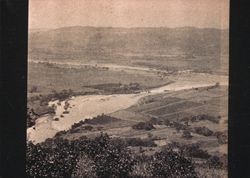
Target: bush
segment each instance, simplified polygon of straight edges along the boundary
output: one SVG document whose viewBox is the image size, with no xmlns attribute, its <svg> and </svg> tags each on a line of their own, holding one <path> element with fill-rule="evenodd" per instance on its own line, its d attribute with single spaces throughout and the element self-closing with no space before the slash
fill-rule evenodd
<svg viewBox="0 0 250 178">
<path fill-rule="evenodd" d="M 193 163 L 189 159 L 185 158 L 179 154 L 176 153 L 171 151 L 162 151 L 154 154 L 148 168 L 150 170 L 152 177 L 159 177 L 166 178 L 164 177 L 173 178 L 179 177 L 184 178 L 196 178 L 197 176 L 195 172 Z"/>
<path fill-rule="evenodd" d="M 172 127 L 173 126 L 173 122 L 172 122 L 167 119 L 166 119 L 163 121 L 164 125 L 165 125 L 169 127 Z"/>
<path fill-rule="evenodd" d="M 29 127 L 33 127 L 31 126 L 35 125 L 35 122 L 38 117 L 39 116 L 35 114 L 33 110 L 34 109 L 29 109 L 28 107 L 27 112 L 27 129 Z"/>
<path fill-rule="evenodd" d="M 85 130 L 89 131 L 93 130 L 93 127 L 89 125 L 88 125 L 81 127 Z"/>
<path fill-rule="evenodd" d="M 55 134 L 55 137 L 59 137 L 64 135 L 68 132 L 64 130 L 62 131 L 60 131 Z"/>
<path fill-rule="evenodd" d="M 185 130 L 189 127 L 188 126 L 181 123 L 175 122 L 173 122 L 173 127 L 179 132 L 181 130 Z"/>
<path fill-rule="evenodd" d="M 217 137 L 219 144 L 227 144 L 228 142 L 228 136 L 227 132 L 223 132 L 217 131 L 219 132 L 215 132 L 214 135 Z"/>
<path fill-rule="evenodd" d="M 91 159 L 85 154 L 83 153 L 78 160 L 78 162 L 72 174 L 72 178 L 97 178 L 96 171 L 96 169 L 95 162 Z"/>
<path fill-rule="evenodd" d="M 26 163 L 26 171 L 27 177 L 52 177 L 50 178 L 70 177 L 74 168 L 76 164 L 76 160 L 77 154 L 76 152 L 72 151 L 72 146 L 69 141 L 63 140 L 62 139 L 56 143 L 53 144 L 53 147 L 51 147 L 51 140 L 48 140 L 44 145 L 40 145 L 40 144 L 35 145 L 31 143 L 28 143 L 27 147 L 26 158 L 27 156 Z M 50 145 L 49 147 L 45 145 Z"/>
<path fill-rule="evenodd" d="M 138 147 L 136 146 L 151 147 L 155 147 L 157 146 L 154 142 L 153 140 L 149 139 L 133 138 L 129 138 L 125 139 L 125 141 L 127 146 L 131 146 Z"/>
<path fill-rule="evenodd" d="M 67 130 L 69 131 L 67 132 L 71 134 L 78 133 L 80 132 L 80 129 L 78 128 L 74 129 Z"/>
<path fill-rule="evenodd" d="M 77 140 L 69 141 L 56 137 L 52 139 L 48 139 L 44 142 L 36 145 L 28 142 L 27 149 L 27 165 L 26 169 L 27 177 L 49 177 L 53 178 L 74 177 L 108 178 L 108 177 L 112 178 L 116 177 L 123 178 L 129 178 L 159 177 L 180 177 L 193 178 L 197 177 L 194 171 L 193 163 L 180 154 L 169 150 L 156 153 L 152 156 L 140 155 L 141 156 L 132 154 L 128 148 L 125 140 L 121 139 L 112 139 L 106 134 L 102 134 L 94 139 L 88 139 L 84 137 Z M 131 139 L 132 143 L 138 143 L 138 139 Z M 145 144 L 145 142 L 140 140 L 140 144 Z"/>
<path fill-rule="evenodd" d="M 212 131 L 206 127 L 196 127 L 193 129 L 195 133 L 206 136 L 212 136 L 213 135 L 213 131 Z"/>
<path fill-rule="evenodd" d="M 96 169 L 96 175 L 99 177 L 128 177 L 129 174 L 132 170 L 134 163 L 134 161 L 132 157 L 131 158 L 131 153 L 121 144 L 114 144 L 111 140 L 106 134 L 104 135 L 102 134 L 101 136 L 94 139 L 85 149 L 85 151 L 89 157 L 93 159 L 95 163 Z"/>
<path fill-rule="evenodd" d="M 71 129 L 74 129 L 82 126 L 86 124 L 94 125 L 105 124 L 109 124 L 107 123 L 118 121 L 118 119 L 113 117 L 102 114 L 102 115 L 97 116 L 91 119 L 87 119 L 79 121 L 78 123 L 74 123 L 71 127 Z"/>
<path fill-rule="evenodd" d="M 210 168 L 221 169 L 223 167 L 223 163 L 218 156 L 211 156 L 207 161 L 207 163 L 209 167 Z"/>
<path fill-rule="evenodd" d="M 134 165 L 134 161 L 129 150 L 123 146 L 119 144 L 114 144 L 111 140 L 107 135 L 102 134 L 102 135 L 92 140 L 86 139 L 82 139 L 71 141 L 64 140 L 57 137 L 56 139 L 48 139 L 44 142 L 40 144 L 35 145 L 31 143 L 28 143 L 27 148 L 27 163 L 26 172 L 28 177 L 49 177 L 54 178 L 67 177 L 71 177 L 71 175 L 83 174 L 84 175 L 95 175 L 98 177 L 127 177 L 132 170 Z M 78 169 L 83 169 L 79 166 L 87 164 L 87 163 L 93 167 L 86 172 L 82 172 Z M 79 158 L 83 162 L 77 162 Z M 86 155 L 87 157 L 82 156 Z"/>
<path fill-rule="evenodd" d="M 184 130 L 186 131 L 183 131 L 182 137 L 186 139 L 191 139 L 193 137 L 190 132 L 191 131 Z"/>
<path fill-rule="evenodd" d="M 106 124 L 118 121 L 120 119 L 118 119 L 114 117 L 109 116 L 102 114 L 102 115 L 95 117 L 91 119 L 86 119 L 84 120 L 84 124 L 90 124 L 94 125 L 101 124 Z"/>
<path fill-rule="evenodd" d="M 190 157 L 206 159 L 208 159 L 210 156 L 207 151 L 202 150 L 198 144 L 193 144 L 185 145 L 185 144 L 183 145 L 179 143 L 175 142 L 171 142 L 173 143 L 170 143 L 166 149 L 168 150 L 172 150 L 177 149 L 179 153 L 180 153 L 185 156 Z"/>
<path fill-rule="evenodd" d="M 130 175 L 131 178 L 147 178 L 152 177 L 151 172 L 152 171 L 148 168 L 150 167 L 149 164 L 152 159 L 152 156 L 144 155 L 146 154 L 143 154 L 135 156 L 136 164 L 135 163 L 134 168 Z"/>
<path fill-rule="evenodd" d="M 54 118 L 54 121 L 59 121 L 59 118 Z"/>
<path fill-rule="evenodd" d="M 46 102 L 46 105 L 42 106 L 37 103 L 35 105 L 35 109 L 33 108 L 27 108 L 27 127 L 33 127 L 31 126 L 35 125 L 35 121 L 42 115 L 47 114 L 53 114 L 55 113 L 55 109 L 53 107 L 49 107 Z M 28 104 L 31 105 L 33 104 Z"/>
<path fill-rule="evenodd" d="M 147 122 L 153 125 L 163 125 L 164 124 L 163 120 L 159 119 L 155 117 L 153 117 Z"/>
<path fill-rule="evenodd" d="M 63 111 L 63 114 L 69 114 L 69 111 Z"/>
<path fill-rule="evenodd" d="M 207 120 L 214 123 L 219 123 L 220 118 L 204 114 L 201 115 L 193 116 L 191 119 L 192 122 L 196 122 L 204 120 Z"/>
<path fill-rule="evenodd" d="M 74 123 L 71 127 L 71 129 L 75 129 L 83 125 L 84 125 L 84 121 L 79 121 L 78 123 Z"/>
<path fill-rule="evenodd" d="M 210 156 L 207 151 L 202 150 L 198 144 L 192 144 L 188 145 L 183 145 L 181 148 L 181 149 L 183 153 L 184 154 L 189 157 L 200 158 L 204 159 L 208 159 Z"/>
<path fill-rule="evenodd" d="M 150 123 L 148 122 L 140 122 L 137 124 L 132 126 L 133 129 L 138 130 L 148 130 L 146 131 L 151 130 L 156 128 Z"/>
<path fill-rule="evenodd" d="M 222 154 L 224 155 L 220 156 L 220 161 L 222 162 L 224 170 L 225 169 L 229 168 L 228 167 L 228 155 L 226 154 Z"/>
</svg>

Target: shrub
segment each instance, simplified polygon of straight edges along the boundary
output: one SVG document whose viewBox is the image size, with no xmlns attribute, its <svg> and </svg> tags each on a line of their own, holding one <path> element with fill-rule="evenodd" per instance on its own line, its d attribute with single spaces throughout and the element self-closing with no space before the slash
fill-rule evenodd
<svg viewBox="0 0 250 178">
<path fill-rule="evenodd" d="M 131 156 L 131 153 L 121 144 L 114 144 L 106 134 L 102 134 L 101 136 L 96 138 L 85 148 L 85 152 L 86 152 L 88 156 L 94 160 L 96 168 L 96 175 L 99 177 L 128 177 L 129 174 L 132 170 L 134 164 L 134 160 Z"/>
<path fill-rule="evenodd" d="M 153 117 L 147 122 L 153 125 L 163 125 L 164 124 L 163 120 L 159 119 L 155 117 Z"/>
<path fill-rule="evenodd" d="M 185 156 L 190 157 L 206 159 L 208 159 L 210 156 L 207 151 L 202 150 L 198 144 L 189 144 L 189 145 L 177 143 L 178 142 L 174 142 L 170 143 L 166 149 L 169 150 L 173 150 L 177 149 L 179 153 L 180 153 Z"/>
<path fill-rule="evenodd" d="M 98 124 L 106 124 L 118 121 L 118 119 L 114 117 L 109 116 L 102 114 L 102 115 L 95 117 L 91 119 L 85 119 L 84 123 L 87 124 L 97 125 Z"/>
<path fill-rule="evenodd" d="M 198 144 L 192 144 L 188 145 L 184 145 L 181 147 L 181 151 L 184 152 L 182 153 L 189 157 L 193 157 L 197 158 L 208 159 L 210 156 L 207 151 L 202 150 Z"/>
<path fill-rule="evenodd" d="M 154 142 L 153 140 L 149 139 L 133 138 L 129 138 L 125 139 L 125 142 L 127 146 L 131 146 L 138 147 L 136 146 L 151 147 L 155 147 L 157 146 Z"/>
<path fill-rule="evenodd" d="M 146 178 L 151 176 L 152 178 L 151 174 L 151 170 L 148 168 L 150 167 L 149 164 L 152 159 L 152 156 L 148 156 L 144 154 L 140 154 L 142 155 L 136 155 L 135 158 L 136 162 L 134 166 L 134 168 L 130 175 L 131 178 Z"/>
<path fill-rule="evenodd" d="M 26 163 L 26 171 L 27 177 L 48 177 L 55 178 L 66 177 L 70 177 L 75 166 L 76 162 L 77 153 L 72 151 L 72 146 L 69 142 L 65 140 L 61 140 L 57 142 L 54 142 L 53 147 L 51 147 L 51 142 L 50 140 L 48 141 L 42 145 L 39 144 L 35 145 L 31 143 L 28 143 L 27 147 L 26 158 L 27 156 Z M 45 145 L 50 145 L 48 146 Z"/>
<path fill-rule="evenodd" d="M 223 167 L 223 163 L 218 156 L 211 156 L 207 161 L 207 163 L 209 167 L 210 168 L 221 169 Z"/>
<path fill-rule="evenodd" d="M 27 163 L 26 172 L 28 177 L 49 177 L 54 178 L 67 177 L 71 177 L 72 173 L 74 175 L 79 173 L 86 174 L 97 175 L 97 177 L 127 177 L 132 170 L 133 169 L 134 161 L 129 150 L 120 144 L 115 144 L 109 140 L 112 140 L 106 135 L 102 134 L 102 135 L 91 140 L 85 138 L 77 140 L 71 141 L 64 140 L 57 137 L 56 139 L 48 139 L 44 142 L 40 144 L 35 145 L 31 143 L 28 143 L 27 148 Z M 84 173 L 78 171 L 78 166 L 87 163 L 93 167 Z M 81 159 L 82 163 L 76 164 L 78 160 L 77 158 Z M 96 172 L 92 172 L 92 168 Z M 72 170 L 76 170 L 74 174 Z M 79 156 L 80 153 L 82 153 L 80 157 Z M 87 157 L 82 156 L 86 155 Z"/>
<path fill-rule="evenodd" d="M 89 131 L 93 130 L 93 127 L 89 125 L 88 125 L 81 127 L 85 130 Z"/>
<path fill-rule="evenodd" d="M 76 129 L 74 128 L 80 127 L 85 124 L 97 125 L 100 124 L 106 124 L 112 122 L 118 121 L 118 119 L 113 117 L 102 114 L 102 115 L 97 116 L 91 119 L 87 119 L 79 121 L 78 123 L 74 123 L 71 127 L 71 129 Z M 99 128 L 100 131 L 101 129 L 101 127 L 97 127 Z"/>
<path fill-rule="evenodd" d="M 222 154 L 224 155 L 220 156 L 220 159 L 223 165 L 223 168 L 226 169 L 228 168 L 228 155 L 226 154 Z"/>
<path fill-rule="evenodd" d="M 64 130 L 62 131 L 60 131 L 55 134 L 55 137 L 59 137 L 64 135 L 68 132 Z"/>
<path fill-rule="evenodd" d="M 69 114 L 69 111 L 63 111 L 63 114 Z"/>
<path fill-rule="evenodd" d="M 190 132 L 191 131 L 184 130 L 186 131 L 183 131 L 182 137 L 186 139 L 191 139 L 193 137 Z"/>
<path fill-rule="evenodd" d="M 186 130 L 188 127 L 188 126 L 178 122 L 173 122 L 173 127 L 178 131 L 182 130 Z"/>
<path fill-rule="evenodd" d="M 166 119 L 163 121 L 165 123 L 163 124 L 170 127 L 173 126 L 173 122 L 172 122 L 167 119 Z"/>
<path fill-rule="evenodd" d="M 54 121 L 59 121 L 59 118 L 54 118 Z"/>
<path fill-rule="evenodd" d="M 228 140 L 228 136 L 226 132 L 222 132 L 218 131 L 219 132 L 215 132 L 214 135 L 217 137 L 219 144 L 227 144 Z"/>
<path fill-rule="evenodd" d="M 35 103 L 37 104 L 33 104 L 35 105 L 35 109 L 33 108 L 27 108 L 27 127 L 33 127 L 31 126 L 35 125 L 35 121 L 37 120 L 39 116 L 46 114 L 53 114 L 55 113 L 55 109 L 53 107 L 49 107 L 46 102 L 44 106 L 42 106 L 38 103 Z"/>
<path fill-rule="evenodd" d="M 33 109 L 29 109 L 28 107 L 27 112 L 27 127 L 31 127 L 36 124 L 35 123 L 35 122 L 38 117 L 34 112 Z"/>
<path fill-rule="evenodd" d="M 212 131 L 206 127 L 196 127 L 193 129 L 195 133 L 206 136 L 212 136 L 213 135 L 213 131 Z"/>
<path fill-rule="evenodd" d="M 84 121 L 79 121 L 78 123 L 74 123 L 71 127 L 71 129 L 74 129 L 79 127 L 83 125 L 84 125 Z"/>
<path fill-rule="evenodd" d="M 133 129 L 138 130 L 151 130 L 156 128 L 150 123 L 148 122 L 140 122 L 137 124 L 132 126 Z"/>
<path fill-rule="evenodd" d="M 72 134 L 75 133 L 79 133 L 80 131 L 80 129 L 78 128 L 74 128 L 76 129 L 71 129 L 67 131 Z"/>
<path fill-rule="evenodd" d="M 149 133 L 147 134 L 148 138 L 152 138 L 153 136 L 153 134 L 151 133 Z"/>
<path fill-rule="evenodd" d="M 93 127 L 89 125 L 84 126 L 80 127 L 72 128 L 69 130 L 68 131 L 68 132 L 73 133 L 78 133 L 85 130 L 86 131 L 92 131 L 93 129 Z"/>
<path fill-rule="evenodd" d="M 99 131 L 101 131 L 103 128 L 104 127 L 98 126 L 96 129 Z"/>
<path fill-rule="evenodd" d="M 191 119 L 192 122 L 196 122 L 204 120 L 207 120 L 214 123 L 219 123 L 220 118 L 204 114 L 201 115 L 193 116 Z"/>
<path fill-rule="evenodd" d="M 158 152 L 153 155 L 152 159 L 150 162 L 149 167 L 152 177 L 160 177 L 165 178 L 163 177 L 174 178 L 178 177 L 185 178 L 196 178 L 197 176 L 194 169 L 194 166 L 190 159 L 185 158 L 179 154 L 172 151 L 161 151 L 163 152 Z"/>
<path fill-rule="evenodd" d="M 197 177 L 192 163 L 190 159 L 187 159 L 179 153 L 176 153 L 170 150 L 162 151 L 151 156 L 141 155 L 133 155 L 128 148 L 127 140 L 121 139 L 112 139 L 106 134 L 102 134 L 94 139 L 88 139 L 85 137 L 71 141 L 56 137 L 52 139 L 48 139 L 44 142 L 36 145 L 28 142 L 27 149 L 27 165 L 26 169 L 27 177 L 49 177 L 53 178 L 56 177 L 60 178 L 67 177 L 79 177 L 104 178 L 108 177 L 112 178 L 117 177 L 121 178 L 134 177 L 140 178 L 147 177 L 191 177 Z M 131 139 L 133 140 L 128 140 L 133 144 L 146 144 L 145 140 Z"/>
<path fill-rule="evenodd" d="M 91 159 L 85 154 L 83 153 L 78 160 L 78 161 L 74 170 L 72 174 L 72 178 L 97 178 L 96 171 L 96 169 L 95 162 Z"/>
</svg>

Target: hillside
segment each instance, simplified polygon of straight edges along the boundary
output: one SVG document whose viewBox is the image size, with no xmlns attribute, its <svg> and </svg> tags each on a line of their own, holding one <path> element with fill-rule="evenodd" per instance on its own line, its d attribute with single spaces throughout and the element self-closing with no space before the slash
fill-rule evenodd
<svg viewBox="0 0 250 178">
<path fill-rule="evenodd" d="M 221 54 L 228 54 L 228 30 L 210 29 L 209 28 L 203 29 L 191 27 L 173 28 L 130 28 L 86 27 L 77 26 L 73 27 L 67 27 L 44 31 L 34 31 L 30 30 L 29 39 L 29 54 L 31 58 L 39 56 L 39 55 L 47 58 L 74 57 L 96 57 L 100 58 L 114 56 L 121 56 L 129 58 L 139 56 L 156 56 L 154 55 L 163 56 L 169 55 L 206 56 L 217 56 Z"/>
</svg>

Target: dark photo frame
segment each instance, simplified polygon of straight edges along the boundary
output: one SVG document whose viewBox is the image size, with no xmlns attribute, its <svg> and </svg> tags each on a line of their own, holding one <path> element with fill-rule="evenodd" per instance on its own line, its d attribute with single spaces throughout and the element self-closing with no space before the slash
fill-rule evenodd
<svg viewBox="0 0 250 178">
<path fill-rule="evenodd" d="M 1 66 L 0 74 L 1 114 L 0 116 L 1 120 L 1 145 L 0 150 L 1 156 L 0 173 L 0 177 L 25 177 L 26 129 L 26 118 L 27 72 L 28 18 L 28 0 L 0 0 L 0 27 L 1 31 L 0 36 L 0 58 Z M 235 178 L 242 177 L 249 177 L 250 145 L 250 136 L 249 132 L 250 128 L 250 87 L 249 83 L 250 71 L 250 60 L 248 60 L 250 41 L 250 26 L 249 2 L 245 0 L 230 0 L 230 49 L 229 99 L 229 153 L 229 177 Z"/>
</svg>

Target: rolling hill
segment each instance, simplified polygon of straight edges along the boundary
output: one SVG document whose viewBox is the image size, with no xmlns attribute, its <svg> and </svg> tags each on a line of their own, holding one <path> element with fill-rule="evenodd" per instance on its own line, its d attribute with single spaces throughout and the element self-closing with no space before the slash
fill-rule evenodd
<svg viewBox="0 0 250 178">
<path fill-rule="evenodd" d="M 89 57 L 93 56 L 101 58 L 113 55 L 122 55 L 127 57 L 131 54 L 132 56 L 145 55 L 153 55 L 157 54 L 162 56 L 167 55 L 186 55 L 191 56 L 195 55 L 202 56 L 215 56 L 228 54 L 228 30 L 224 30 L 208 28 L 203 29 L 191 27 L 169 28 L 162 27 L 156 28 L 122 28 L 100 27 L 88 27 L 74 26 L 42 31 L 38 31 L 30 30 L 29 39 L 29 57 L 41 55 L 46 56 L 51 58 L 61 56 L 85 56 Z"/>
</svg>

